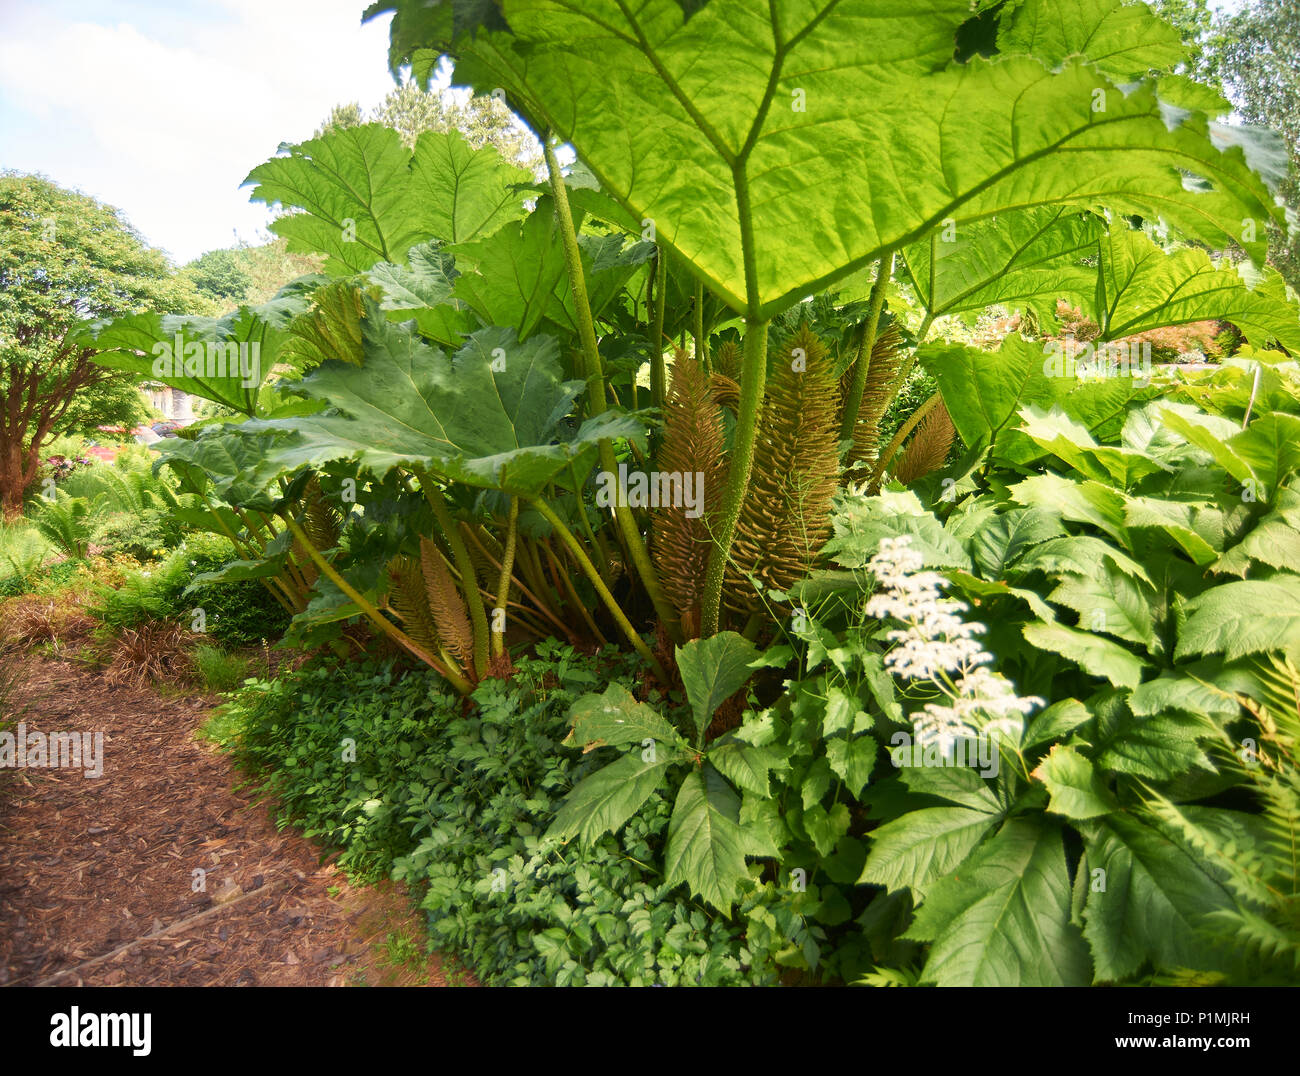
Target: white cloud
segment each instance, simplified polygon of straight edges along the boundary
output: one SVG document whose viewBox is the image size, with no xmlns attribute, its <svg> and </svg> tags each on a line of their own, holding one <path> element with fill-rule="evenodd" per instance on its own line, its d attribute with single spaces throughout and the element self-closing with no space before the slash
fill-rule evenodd
<svg viewBox="0 0 1300 1076">
<path fill-rule="evenodd" d="M 307 139 L 335 104 L 355 100 L 370 107 L 393 86 L 386 69 L 387 20 L 360 26 L 361 0 L 222 0 L 217 3 L 149 11 L 144 3 L 114 4 L 112 14 L 102 18 L 61 15 L 57 6 L 18 16 L 8 10 L 0 21 L 0 166 L 39 172 L 123 209 L 148 240 L 181 261 L 232 242 L 232 228 L 251 241 L 268 219 L 265 207 L 248 204 L 248 190 L 238 188 L 249 170 L 274 154 L 280 142 Z"/>
</svg>

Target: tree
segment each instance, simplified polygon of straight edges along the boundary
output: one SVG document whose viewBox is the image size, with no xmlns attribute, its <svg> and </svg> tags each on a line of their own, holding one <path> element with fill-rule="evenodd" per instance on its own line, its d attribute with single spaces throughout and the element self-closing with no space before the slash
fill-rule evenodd
<svg viewBox="0 0 1300 1076">
<path fill-rule="evenodd" d="M 21 513 L 24 493 L 38 477 L 41 447 L 55 434 L 116 422 L 139 413 L 131 407 L 138 394 L 131 378 L 92 363 L 93 350 L 78 343 L 78 331 L 90 320 L 149 310 L 178 313 L 202 301 L 190 282 L 177 278 L 161 252 L 148 247 L 116 210 L 79 193 L 61 188 L 44 177 L 5 172 L 0 173 L 0 504 L 7 519 Z"/>
<path fill-rule="evenodd" d="M 542 151 L 535 137 L 513 115 L 503 102 L 494 97 L 453 90 L 426 92 L 413 82 L 406 82 L 390 92 L 381 104 L 372 111 L 369 121 L 381 123 L 397 131 L 407 146 L 412 148 L 422 131 L 460 131 L 474 149 L 492 144 L 506 159 L 541 175 Z M 333 130 L 343 129 L 367 122 L 359 105 L 354 103 L 335 107 L 316 133 L 316 137 Z"/>
<path fill-rule="evenodd" d="M 199 291 L 215 300 L 230 300 L 236 302 L 245 302 L 253 279 L 234 250 L 220 249 L 206 252 L 183 269 Z"/>
<path fill-rule="evenodd" d="M 1296 58 L 1300 53 L 1300 7 L 1292 0 L 1250 0 L 1241 10 L 1219 13 L 1204 43 L 1201 62 L 1208 75 L 1221 83 L 1244 122 L 1266 126 L 1279 132 L 1290 150 L 1291 173 L 1281 192 L 1288 207 L 1300 212 L 1300 71 Z M 1270 258 L 1291 286 L 1300 290 L 1300 229 L 1293 229 L 1289 243 L 1278 228 L 1270 228 Z"/>
</svg>

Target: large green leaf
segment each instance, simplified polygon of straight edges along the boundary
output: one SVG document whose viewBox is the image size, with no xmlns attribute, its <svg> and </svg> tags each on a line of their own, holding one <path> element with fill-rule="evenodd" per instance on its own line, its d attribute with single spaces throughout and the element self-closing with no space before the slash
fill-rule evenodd
<svg viewBox="0 0 1300 1076">
<path fill-rule="evenodd" d="M 1108 485 L 1093 481 L 1080 482 L 1049 472 L 1026 479 L 1009 488 L 1010 496 L 1018 503 L 1051 511 L 1068 520 L 1089 523 L 1126 546 L 1131 546 L 1125 529 L 1124 500 L 1123 494 Z"/>
<path fill-rule="evenodd" d="M 1279 576 L 1270 580 L 1248 580 L 1228 583 L 1211 588 L 1189 601 L 1185 607 L 1186 619 L 1181 625 L 1175 654 L 1177 658 L 1209 654 L 1224 654 L 1229 660 L 1249 654 L 1290 650 L 1300 644 L 1300 580 L 1293 576 Z"/>
<path fill-rule="evenodd" d="M 1092 313 L 1102 330 L 1101 339 L 1114 340 L 1162 327 L 1206 320 L 1225 320 L 1233 323 L 1251 340 L 1260 346 L 1275 338 L 1292 351 L 1300 347 L 1300 313 L 1294 303 L 1287 300 L 1284 282 L 1274 270 L 1266 269 L 1259 283 L 1252 287 L 1235 268 L 1217 269 L 1203 249 L 1187 247 L 1168 254 L 1139 231 L 1114 227 L 1100 239 L 1100 261 Z"/>
<path fill-rule="evenodd" d="M 934 882 L 953 873 L 1000 820 L 998 814 L 962 807 L 936 807 L 911 811 L 871 832 L 872 849 L 858 882 L 881 885 L 891 890 L 909 888 L 919 903 Z"/>
<path fill-rule="evenodd" d="M 600 746 L 625 746 L 629 744 L 641 744 L 648 739 L 656 742 L 656 752 L 659 747 L 683 749 L 687 746 L 673 726 L 650 706 L 635 699 L 621 683 L 611 683 L 603 694 L 588 694 L 576 701 L 571 707 L 569 715 L 571 730 L 563 743 L 582 747 L 585 752 Z"/>
<path fill-rule="evenodd" d="M 1240 236 L 1242 218 L 1282 218 L 1265 182 L 1249 170 L 1245 151 L 1278 182 L 1286 162 L 1279 141 L 1222 132 L 1201 114 L 1163 105 L 1149 84 L 1121 88 L 1088 63 L 1007 55 L 952 64 L 958 30 L 971 15 L 968 0 L 897 6 L 862 0 L 814 4 L 801 0 L 711 0 L 688 17 L 678 0 L 647 0 L 634 6 L 615 0 L 502 0 L 507 30 L 460 27 L 443 11 L 399 2 L 393 24 L 394 62 L 403 54 L 427 67 L 427 54 L 455 52 L 457 78 L 485 93 L 497 88 L 535 125 L 573 143 L 604 188 L 696 267 L 708 287 L 736 308 L 767 316 L 952 218 L 967 222 L 1013 208 L 1070 202 L 1156 217 L 1217 247 Z M 1263 229 L 1249 251 L 1262 261 Z"/>
<path fill-rule="evenodd" d="M 750 879 L 745 863 L 746 854 L 757 854 L 755 841 L 738 824 L 740 799 L 716 770 L 707 764 L 701 769 L 691 769 L 679 790 L 670 823 L 664 863 L 665 879 L 669 884 L 686 883 L 694 894 L 720 910 L 727 913 L 741 886 Z"/>
<path fill-rule="evenodd" d="M 1139 644 L 1152 653 L 1159 652 L 1151 606 L 1154 597 L 1149 590 L 1111 564 L 1101 564 L 1091 575 L 1066 577 L 1048 596 L 1048 600 L 1074 610 L 1079 616 L 1079 624 L 1087 629 Z"/>
<path fill-rule="evenodd" d="M 147 314 L 129 315 L 89 327 L 80 338 L 81 345 L 102 350 L 93 361 L 108 368 L 129 371 L 146 380 L 162 383 L 250 416 L 257 414 L 263 388 L 269 381 L 288 337 L 285 330 L 294 316 L 308 310 L 307 295 L 297 292 L 258 307 L 243 307 L 221 318 Z"/>
<path fill-rule="evenodd" d="M 1231 896 L 1201 856 L 1155 826 L 1126 813 L 1117 812 L 1090 825 L 1087 833 L 1087 863 L 1090 870 L 1103 872 L 1089 888 L 1084 915 L 1084 934 L 1092 951 L 1098 981 L 1120 981 L 1136 972 L 1149 959 L 1159 967 L 1214 968 L 1219 964 L 1197 932 L 1206 914 L 1231 905 Z"/>
<path fill-rule="evenodd" d="M 585 843 L 591 843 L 605 833 L 617 831 L 632 817 L 655 791 L 674 758 L 666 752 L 652 762 L 643 761 L 641 751 L 634 749 L 627 754 L 585 778 L 568 794 L 547 832 L 547 836 L 578 837 Z"/>
<path fill-rule="evenodd" d="M 1186 59 L 1186 50 L 1177 31 L 1154 15 L 1146 4 L 1120 0 L 1027 0 L 1010 6 L 1013 10 L 1000 29 L 997 42 L 1001 51 L 1026 52 L 1050 64 L 1062 62 L 1075 55 L 1084 55 L 1106 73 L 1120 79 L 1145 76 L 1149 70 L 1169 70 Z"/>
<path fill-rule="evenodd" d="M 1088 819 L 1107 815 L 1118 809 L 1118 803 L 1105 785 L 1102 775 L 1093 766 L 1092 762 L 1072 746 L 1056 744 L 1033 772 L 1033 776 L 1045 785 L 1051 797 L 1047 810 L 1074 820 Z"/>
<path fill-rule="evenodd" d="M 1095 252 L 1097 239 L 1105 226 L 1101 217 L 1069 207 L 1043 207 L 1008 212 L 951 230 L 950 236 L 941 229 L 931 232 L 927 239 L 907 246 L 901 272 L 932 318 L 967 311 L 981 311 L 993 305 L 1032 310 L 1041 322 L 1053 323 L 1057 298 L 1069 299 L 1078 306 L 1090 299 L 1095 291 L 1095 271 L 1080 262 L 1081 257 Z"/>
<path fill-rule="evenodd" d="M 1000 513 L 974 534 L 971 544 L 971 551 L 976 565 L 987 578 L 1004 578 L 1011 564 L 1033 546 L 1064 534 L 1065 530 L 1059 516 L 1039 508 L 1011 509 Z"/>
<path fill-rule="evenodd" d="M 592 464 L 600 437 L 632 435 L 643 428 L 627 416 L 613 411 L 586 422 L 571 440 L 560 441 L 561 424 L 583 386 L 581 382 L 563 381 L 555 340 L 541 335 L 519 343 L 510 329 L 490 328 L 473 333 L 453 358 L 426 344 L 408 330 L 376 316 L 363 319 L 365 361 L 361 366 L 340 362 L 325 363 L 300 383 L 301 392 L 330 404 L 329 412 L 288 420 L 255 423 L 249 429 L 274 428 L 293 432 L 277 450 L 276 459 L 284 469 L 354 458 L 360 466 L 381 475 L 398 466 L 426 469 L 443 480 L 526 495 L 537 493 L 572 460 L 580 461 L 580 474 Z"/>
<path fill-rule="evenodd" d="M 676 659 L 696 727 L 698 739 L 701 744 L 717 708 L 744 685 L 752 673 L 751 664 L 758 656 L 758 649 L 753 643 L 734 632 L 722 632 L 709 638 L 693 640 L 676 649 Z"/>
<path fill-rule="evenodd" d="M 326 253 L 326 270 L 337 276 L 366 271 L 379 262 L 402 263 L 410 247 L 422 241 L 467 242 L 523 215 L 529 173 L 505 161 L 494 147 L 471 149 L 459 132 L 424 131 L 411 152 L 393 129 L 376 123 L 337 129 L 296 146 L 252 170 L 245 182 L 255 184 L 251 199 L 306 211 L 281 216 L 270 225 L 275 234 L 288 238 L 290 251 Z"/>
<path fill-rule="evenodd" d="M 1036 818 L 1020 817 L 1009 820 L 958 873 L 938 880 L 919 909 L 907 936 L 932 943 L 921 979 L 942 986 L 1085 986 L 1090 979 L 1086 947 L 1077 928 L 1070 923 L 1070 882 L 1060 830 Z"/>
<path fill-rule="evenodd" d="M 1144 664 L 1141 659 L 1116 643 L 1086 631 L 1082 631 L 1057 623 L 1034 622 L 1025 626 L 1023 632 L 1025 639 L 1036 648 L 1059 654 L 1075 664 L 1091 675 L 1104 678 L 1116 686 L 1135 687 L 1141 680 Z"/>
</svg>

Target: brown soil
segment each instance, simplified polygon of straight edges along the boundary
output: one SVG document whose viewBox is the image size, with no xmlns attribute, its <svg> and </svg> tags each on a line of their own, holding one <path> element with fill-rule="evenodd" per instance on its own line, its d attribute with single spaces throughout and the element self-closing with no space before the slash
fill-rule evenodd
<svg viewBox="0 0 1300 1076">
<path fill-rule="evenodd" d="M 291 831 L 278 832 L 265 804 L 232 789 L 240 778 L 224 755 L 194 735 L 216 700 L 195 696 L 164 697 L 151 690 L 108 684 L 101 673 L 74 663 L 27 657 L 11 713 L 31 731 L 104 733 L 103 775 L 87 779 L 80 770 L 49 768 L 0 769 L 0 985 L 446 985 L 449 978 L 436 957 L 394 964 L 423 937 L 418 916 L 396 889 L 355 889 L 309 842 Z M 196 870 L 207 872 L 196 892 Z"/>
</svg>

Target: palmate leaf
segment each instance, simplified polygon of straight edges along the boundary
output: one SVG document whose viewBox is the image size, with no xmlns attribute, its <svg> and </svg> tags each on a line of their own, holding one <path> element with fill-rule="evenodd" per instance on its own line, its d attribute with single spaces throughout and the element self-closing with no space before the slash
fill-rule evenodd
<svg viewBox="0 0 1300 1076">
<path fill-rule="evenodd" d="M 250 199 L 307 211 L 284 215 L 272 223 L 271 230 L 289 240 L 289 251 L 326 253 L 326 271 L 334 275 L 349 275 L 367 270 L 380 262 L 403 263 L 411 246 L 431 238 L 450 243 L 474 240 L 523 215 L 529 173 L 505 161 L 494 147 L 472 149 L 459 132 L 423 131 L 413 151 L 407 149 L 395 130 L 378 123 L 335 130 L 296 146 L 252 170 L 244 183 L 255 185 Z"/>
<path fill-rule="evenodd" d="M 524 340 L 546 321 L 566 331 L 577 332 L 577 318 L 551 199 L 543 197 L 527 219 L 501 227 L 493 235 L 449 248 L 461 272 L 452 290 L 453 297 L 473 310 L 485 325 L 511 325 Z M 653 254 L 654 244 L 635 241 L 624 249 L 625 237 L 620 233 L 601 236 L 579 235 L 578 240 L 588 291 L 588 302 L 593 316 L 598 317 L 636 271 Z"/>
<path fill-rule="evenodd" d="M 1146 959 L 1165 967 L 1215 968 L 1220 963 L 1198 932 L 1206 915 L 1232 907 L 1231 894 L 1203 856 L 1151 822 L 1124 812 L 1116 812 L 1088 824 L 1085 831 L 1088 868 L 1103 871 L 1104 887 L 1090 886 L 1084 913 L 1084 933 L 1093 954 L 1098 982 L 1119 981 L 1137 972 Z M 1225 825 L 1235 813 L 1215 809 Z"/>
<path fill-rule="evenodd" d="M 278 486 L 272 486 L 285 469 L 272 457 L 270 448 L 274 438 L 265 434 L 257 435 L 245 423 L 216 425 L 203 428 L 196 438 L 168 438 L 158 443 L 155 450 L 160 456 L 158 466 L 169 466 L 201 490 L 211 484 L 210 493 L 229 504 L 268 512 L 285 497 Z M 236 531 L 243 525 L 236 523 Z"/>
<path fill-rule="evenodd" d="M 1235 268 L 1216 269 L 1204 250 L 1187 247 L 1168 254 L 1141 232 L 1114 226 L 1099 241 L 1100 258 L 1091 313 L 1100 326 L 1102 340 L 1114 340 L 1162 327 L 1207 320 L 1231 321 L 1253 342 L 1261 346 L 1274 338 L 1293 351 L 1300 348 L 1300 313 L 1294 303 L 1287 300 L 1284 282 L 1274 270 L 1264 269 L 1261 281 L 1252 288 Z"/>
<path fill-rule="evenodd" d="M 739 825 L 740 798 L 712 766 L 707 765 L 689 772 L 680 787 L 670 822 L 664 862 L 665 880 L 670 884 L 686 883 L 694 894 L 725 913 L 729 910 L 742 885 L 750 880 L 744 857 L 760 854 L 761 845 Z"/>
<path fill-rule="evenodd" d="M 581 474 L 591 467 L 600 437 L 630 436 L 643 430 L 640 422 L 613 410 L 585 423 L 571 440 L 559 441 L 561 424 L 584 385 L 563 381 L 556 342 L 542 335 L 520 344 L 511 329 L 489 328 L 473 333 L 453 358 L 424 343 L 407 329 L 374 316 L 363 319 L 365 362 L 360 366 L 338 362 L 325 363 L 299 385 L 301 392 L 330 404 L 331 411 L 289 420 L 253 423 L 248 429 L 281 429 L 292 432 L 274 452 L 277 464 L 287 470 L 339 459 L 355 459 L 359 465 L 380 476 L 398 466 L 426 469 L 442 480 L 529 496 L 538 492 L 574 459 Z"/>
<path fill-rule="evenodd" d="M 1180 627 L 1175 657 L 1180 658 L 1209 654 L 1223 654 L 1230 660 L 1252 653 L 1285 652 L 1300 646 L 1300 578 L 1281 575 L 1270 580 L 1245 580 L 1215 586 L 1192 599 L 1185 606 L 1186 618 Z"/>
<path fill-rule="evenodd" d="M 1037 818 L 1019 817 L 1009 820 L 996 835 L 986 841 L 959 873 L 937 880 L 905 936 L 932 943 L 921 980 L 943 986 L 1085 986 L 1091 979 L 1086 946 L 1077 928 L 1070 923 L 1070 883 L 1060 829 Z"/>
<path fill-rule="evenodd" d="M 288 340 L 287 328 L 294 317 L 308 311 L 309 299 L 306 291 L 294 290 L 258 307 L 243 307 L 221 318 L 196 317 L 150 313 L 125 316 L 88 327 L 78 341 L 84 346 L 102 349 L 93 361 L 108 368 L 127 371 L 252 416 L 259 413 L 259 398 Z M 178 342 L 183 353 L 177 354 Z"/>
<path fill-rule="evenodd" d="M 967 222 L 1013 206 L 1098 203 L 1155 218 L 1217 246 L 1239 235 L 1242 218 L 1283 219 L 1264 181 L 1250 171 L 1243 148 L 1278 182 L 1285 159 L 1277 141 L 1256 136 L 1228 148 L 1203 115 L 1162 105 L 1148 84 L 1123 91 L 1098 69 L 1074 60 L 1053 71 L 1033 57 L 1008 56 L 951 65 L 958 29 L 970 15 L 968 0 L 940 0 L 924 7 L 894 7 L 863 0 L 818 4 L 779 0 L 765 7 L 745 0 L 711 0 L 688 20 L 676 0 L 649 0 L 634 7 L 609 0 L 580 5 L 554 0 L 502 0 L 508 29 L 445 38 L 446 26 L 426 25 L 425 47 L 457 54 L 456 78 L 485 92 L 497 88 L 537 126 L 573 143 L 604 188 L 697 268 L 708 286 L 735 308 L 766 317 L 950 218 Z M 399 13 L 393 32 L 411 50 L 413 27 Z M 1263 260 L 1263 231 L 1249 252 Z M 1104 95 L 1104 110 L 1094 110 L 1095 90 Z M 1185 184 L 1181 168 L 1199 178 Z"/>
<path fill-rule="evenodd" d="M 1000 821 L 1000 816 L 992 811 L 953 806 L 928 808 L 912 811 L 872 831 L 872 848 L 858 883 L 881 885 L 890 890 L 909 888 L 918 902 L 924 900 L 931 884 L 953 873 Z"/>
<path fill-rule="evenodd" d="M 582 747 L 585 752 L 600 746 L 625 746 L 629 744 L 641 744 L 647 739 L 655 741 L 657 751 L 659 746 L 684 750 L 688 746 L 672 725 L 650 706 L 635 699 L 621 683 L 611 683 L 603 694 L 588 694 L 576 701 L 571 708 L 569 716 L 571 729 L 563 743 Z"/>
<path fill-rule="evenodd" d="M 439 344 L 458 346 L 464 338 L 480 326 L 471 311 L 453 298 L 453 287 L 458 273 L 454 257 L 435 241 L 414 245 L 408 252 L 409 265 L 381 262 L 373 266 L 368 274 L 368 281 L 380 289 L 380 306 L 392 320 L 403 321 L 414 319 L 422 335 Z"/>
</svg>

